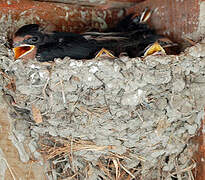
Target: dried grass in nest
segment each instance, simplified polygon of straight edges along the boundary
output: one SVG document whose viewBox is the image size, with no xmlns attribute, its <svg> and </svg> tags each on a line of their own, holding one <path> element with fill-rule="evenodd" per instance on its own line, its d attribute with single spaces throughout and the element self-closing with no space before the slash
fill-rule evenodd
<svg viewBox="0 0 205 180">
<path fill-rule="evenodd" d="M 111 145 L 107 146 L 98 146 L 93 143 L 94 142 L 89 141 L 72 139 L 68 140 L 62 139 L 60 141 L 56 141 L 56 140 L 52 138 L 48 139 L 52 142 L 52 145 L 47 145 L 42 142 L 43 139 L 41 137 L 41 143 L 40 141 L 41 147 L 41 153 L 42 151 L 46 160 L 49 160 L 56 157 L 57 156 L 59 156 L 63 154 L 66 155 L 71 154 L 76 151 L 84 150 L 91 151 L 97 151 L 110 150 L 115 148 L 116 147 Z"/>
<path fill-rule="evenodd" d="M 45 160 L 52 161 L 58 159 L 59 161 L 65 159 L 65 155 L 69 157 L 70 162 L 72 162 L 73 154 L 74 152 L 82 150 L 87 151 L 96 151 L 111 150 L 115 148 L 116 147 L 111 145 L 107 146 L 99 146 L 90 141 L 71 139 L 63 139 L 57 140 L 51 137 L 44 139 L 42 136 L 39 145 L 40 143 L 40 151 L 43 155 L 45 159 Z M 122 160 L 127 157 L 120 155 L 118 155 L 114 153 L 110 153 L 110 155 L 104 156 L 100 158 L 97 164 L 97 166 L 102 173 L 100 177 L 103 179 L 114 179 L 121 180 L 125 179 L 129 180 L 130 179 L 135 178 L 135 175 L 131 172 L 135 170 L 129 170 L 122 164 Z M 67 170 L 67 175 L 68 179 L 79 179 L 78 174 L 80 174 L 80 172 L 74 172 L 70 170 Z M 86 176 L 91 176 L 93 172 L 92 167 L 91 167 L 89 162 L 87 162 L 87 165 L 85 169 L 87 174 Z M 56 168 L 55 164 L 51 164 L 52 168 Z"/>
<path fill-rule="evenodd" d="M 111 150 L 117 147 L 111 145 L 107 146 L 99 146 L 90 141 L 78 139 L 67 139 L 48 137 L 41 137 L 39 142 L 40 146 L 40 151 L 45 159 L 50 162 L 51 171 L 61 168 L 62 170 L 57 177 L 60 179 L 74 179 L 79 180 L 83 177 L 90 178 L 94 172 L 95 174 L 94 168 L 101 172 L 97 175 L 99 179 L 120 180 L 143 179 L 145 178 L 147 174 L 151 173 L 151 170 L 145 174 L 143 174 L 142 169 L 143 164 L 146 160 L 142 157 L 136 157 L 140 162 L 138 166 L 130 169 L 126 167 L 125 159 L 129 159 L 133 158 L 128 153 L 124 155 L 120 155 L 109 151 L 106 155 L 102 155 L 98 160 L 95 168 L 90 161 L 84 160 L 85 164 L 84 169 L 80 169 L 72 166 L 75 156 L 73 154 L 78 151 L 98 151 Z M 188 180 L 193 180 L 195 179 L 193 174 L 196 164 L 193 160 L 187 162 L 182 165 L 178 163 L 178 158 L 175 158 L 174 161 L 175 165 L 175 169 L 171 172 L 162 172 L 162 167 L 160 167 L 160 161 L 159 159 L 158 175 L 159 179 L 166 179 L 177 178 L 178 180 L 182 180 L 186 177 L 188 177 Z M 68 166 L 64 165 L 67 163 L 71 164 Z M 59 162 L 62 163 L 59 166 Z"/>
</svg>

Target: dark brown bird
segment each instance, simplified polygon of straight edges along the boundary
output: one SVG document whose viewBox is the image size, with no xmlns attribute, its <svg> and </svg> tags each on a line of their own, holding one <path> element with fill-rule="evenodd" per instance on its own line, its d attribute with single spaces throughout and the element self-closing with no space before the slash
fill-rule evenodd
<svg viewBox="0 0 205 180">
<path fill-rule="evenodd" d="M 149 45 L 154 43 L 158 41 L 164 37 L 155 33 L 155 31 L 149 28 L 146 22 L 151 15 L 151 11 L 146 9 L 140 16 L 136 16 L 132 14 L 128 15 L 123 19 L 113 28 L 108 31 L 103 33 L 95 32 L 89 32 L 82 34 L 77 34 L 69 32 L 58 32 L 54 31 L 49 33 L 44 31 L 40 26 L 36 24 L 32 24 L 26 25 L 20 28 L 15 34 L 13 40 L 13 44 L 14 58 L 16 59 L 20 58 L 25 59 L 32 59 L 36 58 L 40 62 L 52 61 L 56 58 L 63 58 L 67 56 L 74 59 L 89 59 L 94 58 L 101 49 L 111 56 L 119 56 L 120 53 L 125 52 L 131 57 L 142 56 L 145 50 Z M 109 54 L 109 50 L 113 54 Z"/>
</svg>

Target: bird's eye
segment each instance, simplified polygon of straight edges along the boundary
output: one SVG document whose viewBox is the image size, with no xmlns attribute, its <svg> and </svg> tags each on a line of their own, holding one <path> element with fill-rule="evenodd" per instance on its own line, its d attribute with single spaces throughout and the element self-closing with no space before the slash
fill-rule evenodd
<svg viewBox="0 0 205 180">
<path fill-rule="evenodd" d="M 27 38 L 27 42 L 30 44 L 33 44 L 39 42 L 40 38 L 38 37 L 32 37 L 28 39 Z"/>
</svg>

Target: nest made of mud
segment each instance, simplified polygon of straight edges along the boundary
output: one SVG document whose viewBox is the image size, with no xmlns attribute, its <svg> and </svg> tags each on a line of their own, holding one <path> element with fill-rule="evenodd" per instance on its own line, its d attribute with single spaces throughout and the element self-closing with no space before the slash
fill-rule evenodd
<svg viewBox="0 0 205 180">
<path fill-rule="evenodd" d="M 34 60 L 24 64 L 21 60 L 13 61 L 11 50 L 4 46 L 6 38 L 2 37 L 0 51 L 0 88 L 6 101 L 10 106 L 10 115 L 13 119 L 13 132 L 20 143 L 28 145 L 30 152 L 28 153 L 20 148 L 18 150 L 22 161 L 26 162 L 32 157 L 46 165 L 45 161 L 49 162 L 45 171 L 49 179 L 61 179 L 69 177 L 76 179 L 161 179 L 170 179 L 175 176 L 184 179 L 193 179 L 192 169 L 196 166 L 191 157 L 196 148 L 190 141 L 200 127 L 205 101 L 205 47 L 203 43 L 192 47 L 177 56 L 169 56 L 165 55 L 149 56 L 143 59 L 139 58 L 129 58 L 125 56 L 113 59 L 104 58 L 87 60 L 56 59 L 54 63 L 41 64 Z"/>
</svg>

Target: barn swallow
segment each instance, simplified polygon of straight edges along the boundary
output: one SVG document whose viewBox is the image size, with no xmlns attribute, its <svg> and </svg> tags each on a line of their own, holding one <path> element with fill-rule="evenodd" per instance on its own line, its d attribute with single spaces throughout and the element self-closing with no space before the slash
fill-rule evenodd
<svg viewBox="0 0 205 180">
<path fill-rule="evenodd" d="M 56 32 L 58 31 L 47 32 L 38 25 L 36 24 L 31 24 L 25 25 L 18 30 L 15 34 L 13 40 L 13 50 L 15 59 L 21 58 L 27 60 L 36 58 L 37 61 L 43 62 L 52 61 L 56 58 L 63 58 L 67 56 L 73 59 L 89 59 L 100 56 L 104 51 L 109 57 L 119 56 L 120 53 L 125 52 L 131 57 L 135 57 L 143 55 L 146 48 L 151 44 L 153 44 L 157 41 L 164 38 L 163 36 L 156 34 L 154 30 L 150 29 L 146 23 L 146 22 L 150 17 L 152 12 L 146 9 L 140 16 L 136 16 L 135 14 L 131 14 L 127 16 L 118 23 L 115 27 L 109 30 L 113 32 L 106 32 L 102 33 L 98 32 L 88 32 L 81 34 L 77 34 L 69 32 Z"/>
</svg>

